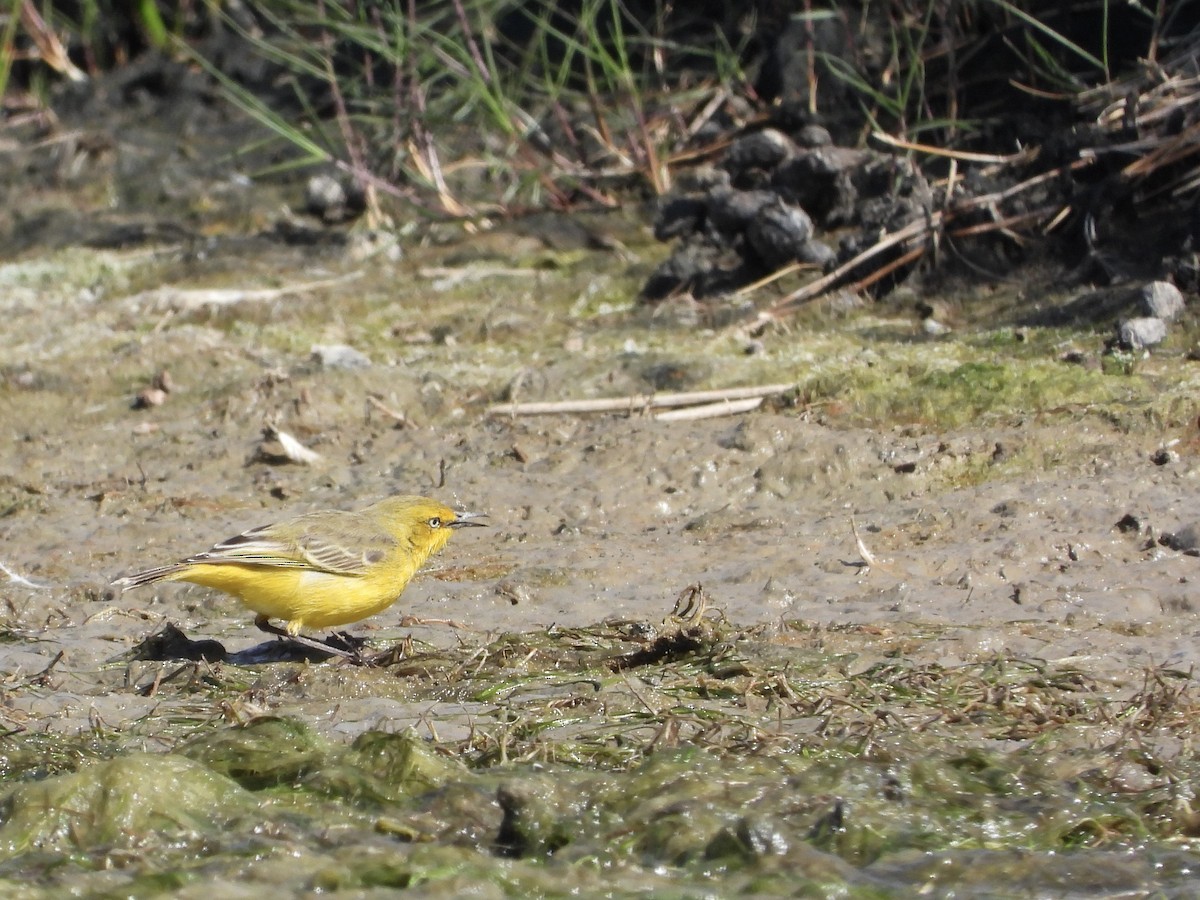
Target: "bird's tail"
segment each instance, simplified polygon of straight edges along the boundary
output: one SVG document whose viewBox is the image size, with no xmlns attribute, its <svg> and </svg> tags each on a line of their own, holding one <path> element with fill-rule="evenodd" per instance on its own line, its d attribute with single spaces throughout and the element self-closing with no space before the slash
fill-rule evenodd
<svg viewBox="0 0 1200 900">
<path fill-rule="evenodd" d="M 153 568 L 116 579 L 111 583 L 112 587 L 123 590 L 171 578 L 184 570 L 187 566 L 177 563 Z"/>
</svg>

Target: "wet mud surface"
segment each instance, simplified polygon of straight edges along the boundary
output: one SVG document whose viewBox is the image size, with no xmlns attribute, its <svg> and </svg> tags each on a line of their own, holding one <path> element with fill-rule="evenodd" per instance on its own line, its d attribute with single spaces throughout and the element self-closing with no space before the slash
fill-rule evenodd
<svg viewBox="0 0 1200 900">
<path fill-rule="evenodd" d="M 662 254 L 645 229 L 625 219 L 592 225 L 617 231 L 630 255 L 568 247 L 510 230 L 399 245 L 362 231 L 317 250 L 262 238 L 33 252 L 0 266 L 0 561 L 20 578 L 0 582 L 0 708 L 5 786 L 0 880 L 18 896 L 115 890 L 188 896 L 273 882 L 289 892 L 413 888 L 451 895 L 471 885 L 489 895 L 609 892 L 901 895 L 913 890 L 1112 896 L 1149 889 L 1184 897 L 1195 889 L 1192 671 L 1200 655 L 1194 555 L 1197 483 L 1193 321 L 1153 357 L 1099 358 L 1103 337 L 1085 330 L 1017 328 L 961 296 L 957 331 L 931 340 L 908 305 L 826 308 L 752 340 L 735 326 L 708 329 L 686 303 L 640 308 L 635 292 Z M 162 585 L 112 596 L 111 578 L 198 552 L 241 530 L 315 508 L 362 506 L 392 492 L 419 492 L 489 514 L 491 527 L 459 534 L 392 609 L 348 629 L 379 656 L 372 668 L 281 653 L 234 600 L 191 585 Z M 688 422 L 656 421 L 650 413 L 518 416 L 488 409 L 506 401 L 609 397 L 782 382 L 798 388 L 748 414 Z M 277 428 L 320 456 L 306 465 L 281 460 Z M 196 660 L 186 640 L 218 643 L 225 661 Z M 702 596 L 706 607 L 672 618 L 675 601 Z M 170 625 L 187 639 L 146 644 Z M 60 811 L 86 806 L 87 828 Z M 1095 365 L 1062 361 L 1075 348 Z"/>
</svg>

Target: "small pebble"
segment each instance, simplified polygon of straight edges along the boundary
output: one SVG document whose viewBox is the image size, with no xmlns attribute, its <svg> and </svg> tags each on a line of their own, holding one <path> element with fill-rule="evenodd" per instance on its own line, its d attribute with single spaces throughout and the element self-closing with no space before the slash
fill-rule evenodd
<svg viewBox="0 0 1200 900">
<path fill-rule="evenodd" d="M 136 396 L 132 405 L 136 409 L 143 409 L 161 406 L 166 400 L 167 393 L 160 388 L 152 387 L 141 389 Z"/>
<path fill-rule="evenodd" d="M 1160 319 L 1168 323 L 1176 321 L 1183 313 L 1185 305 L 1183 295 L 1175 285 L 1164 281 L 1154 281 L 1142 287 L 1139 295 L 1140 305 L 1145 316 Z"/>
<path fill-rule="evenodd" d="M 1140 350 L 1155 346 L 1163 342 L 1167 336 L 1166 324 L 1162 319 L 1153 317 L 1140 317 L 1122 321 L 1119 326 L 1118 333 L 1118 341 L 1120 346 L 1125 349 Z"/>
<path fill-rule="evenodd" d="M 1164 533 L 1160 539 L 1159 543 L 1172 549 L 1193 556 L 1200 555 L 1200 523 L 1191 523 L 1172 533 Z"/>
<path fill-rule="evenodd" d="M 311 358 L 325 368 L 338 369 L 357 369 L 368 368 L 372 365 L 370 359 L 363 353 L 347 345 L 336 344 L 332 345 L 313 345 L 311 353 Z"/>
</svg>

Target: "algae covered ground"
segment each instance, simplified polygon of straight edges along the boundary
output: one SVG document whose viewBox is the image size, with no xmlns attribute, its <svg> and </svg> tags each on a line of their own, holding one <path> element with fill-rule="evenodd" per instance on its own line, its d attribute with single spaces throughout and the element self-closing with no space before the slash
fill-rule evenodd
<svg viewBox="0 0 1200 900">
<path fill-rule="evenodd" d="M 214 238 L 206 247 L 42 252 L 0 267 L 6 339 L 0 357 L 0 558 L 12 577 L 0 584 L 0 892 L 12 897 L 341 895 L 610 896 L 1190 896 L 1195 893 L 1199 616 L 1195 608 L 1196 384 L 1190 323 L 1151 357 L 1101 356 L 1102 332 L 1021 327 L 996 298 L 950 297 L 962 320 L 955 333 L 930 339 L 907 302 L 817 309 L 757 337 L 687 304 L 637 305 L 636 287 L 659 253 L 634 220 L 590 222 L 619 235 L 622 253 L 561 246 L 511 229 L 397 247 L 368 237 L 318 251 Z M 460 534 L 392 610 L 352 627 L 372 665 L 291 652 L 258 632 L 235 600 L 186 584 L 112 594 L 112 577 L 194 553 L 242 529 L 318 507 L 353 508 L 395 491 L 427 493 L 489 513 L 491 527 Z M 612 397 L 772 383 L 795 385 L 746 415 L 665 422 L 646 412 L 517 416 L 490 407 L 524 401 Z M 283 433 L 318 455 L 291 463 Z"/>
</svg>

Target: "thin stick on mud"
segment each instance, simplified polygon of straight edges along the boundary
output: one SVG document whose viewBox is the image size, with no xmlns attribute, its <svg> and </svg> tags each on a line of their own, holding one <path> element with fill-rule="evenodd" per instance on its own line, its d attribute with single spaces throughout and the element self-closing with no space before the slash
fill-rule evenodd
<svg viewBox="0 0 1200 900">
<path fill-rule="evenodd" d="M 403 428 L 409 426 L 409 421 L 404 413 L 393 409 L 382 401 L 379 397 L 369 394 L 366 397 L 366 408 L 367 418 L 369 421 L 371 409 L 375 409 L 395 422 L 397 428 Z"/>
<path fill-rule="evenodd" d="M 739 297 L 749 295 L 774 282 L 795 273 L 809 269 L 816 269 L 816 265 L 796 262 L 787 265 L 737 290 L 734 295 Z"/>
<path fill-rule="evenodd" d="M 664 407 L 676 407 L 728 401 L 748 400 L 783 393 L 796 387 L 792 382 L 758 386 L 701 391 L 661 394 L 636 395 L 620 398 L 605 398 L 536 402 L 494 404 L 487 409 L 488 415 L 531 415 L 600 412 L 632 412 Z"/>
<path fill-rule="evenodd" d="M 1035 147 L 1028 148 L 1017 153 L 1008 155 L 986 154 L 950 149 L 904 140 L 880 131 L 876 131 L 871 134 L 872 139 L 887 146 L 908 151 L 915 151 L 934 156 L 938 156 L 966 162 L 1011 165 L 1030 163 L 1038 156 L 1040 149 Z"/>
<path fill-rule="evenodd" d="M 743 413 L 758 408 L 763 402 L 764 397 L 756 397 L 740 400 L 727 400 L 714 403 L 675 409 L 654 416 L 655 420 L 667 422 L 690 421 Z"/>
<path fill-rule="evenodd" d="M 190 312 L 209 307 L 214 309 L 252 302 L 270 302 L 285 296 L 308 292 L 341 285 L 363 276 L 364 271 L 355 271 L 339 276 L 265 289 L 190 289 L 165 286 L 144 291 L 126 298 L 124 303 L 131 308 L 162 310 L 172 313 Z"/>
</svg>

